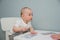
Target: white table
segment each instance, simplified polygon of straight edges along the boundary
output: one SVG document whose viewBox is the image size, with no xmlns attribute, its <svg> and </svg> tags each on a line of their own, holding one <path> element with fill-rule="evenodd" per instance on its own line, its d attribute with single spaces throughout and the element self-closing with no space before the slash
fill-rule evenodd
<svg viewBox="0 0 60 40">
<path fill-rule="evenodd" d="M 48 31 L 36 30 L 37 33 L 38 31 L 38 33 L 34 35 L 30 34 L 30 32 L 28 32 L 24 34 L 19 35 L 15 37 L 14 36 L 14 40 L 54 40 L 51 38 L 51 34 L 56 34 L 54 33 L 58 34 L 59 32 Z"/>
</svg>

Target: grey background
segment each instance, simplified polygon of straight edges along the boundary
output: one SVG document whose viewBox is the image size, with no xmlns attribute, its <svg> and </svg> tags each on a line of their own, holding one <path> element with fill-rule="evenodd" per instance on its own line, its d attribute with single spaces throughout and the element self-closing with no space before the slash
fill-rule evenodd
<svg viewBox="0 0 60 40">
<path fill-rule="evenodd" d="M 20 15 L 20 10 L 21 8 L 26 6 L 31 8 L 33 11 L 33 17 L 32 24 L 35 29 L 45 30 L 56 31 L 60 31 L 60 0 L 0 0 L 0 18 L 7 17 L 19 17 Z M 0 40 L 5 40 L 5 32 L 2 31 L 1 26 L 1 22 L 0 25 Z"/>
</svg>

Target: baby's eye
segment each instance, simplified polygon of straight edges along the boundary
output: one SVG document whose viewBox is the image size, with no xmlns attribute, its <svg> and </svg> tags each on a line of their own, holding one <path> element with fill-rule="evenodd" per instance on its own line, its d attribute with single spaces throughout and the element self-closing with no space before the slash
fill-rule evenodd
<svg viewBox="0 0 60 40">
<path fill-rule="evenodd" d="M 29 14 L 29 16 L 34 16 L 31 14 Z"/>
<path fill-rule="evenodd" d="M 30 13 L 29 16 L 31 16 Z"/>
</svg>

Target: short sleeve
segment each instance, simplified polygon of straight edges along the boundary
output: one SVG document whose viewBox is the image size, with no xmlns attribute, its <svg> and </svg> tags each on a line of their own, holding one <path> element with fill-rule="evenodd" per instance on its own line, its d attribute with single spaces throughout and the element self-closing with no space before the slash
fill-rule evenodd
<svg viewBox="0 0 60 40">
<path fill-rule="evenodd" d="M 15 24 L 14 26 L 19 27 L 20 23 L 21 23 L 19 19 L 18 19 Z"/>
</svg>

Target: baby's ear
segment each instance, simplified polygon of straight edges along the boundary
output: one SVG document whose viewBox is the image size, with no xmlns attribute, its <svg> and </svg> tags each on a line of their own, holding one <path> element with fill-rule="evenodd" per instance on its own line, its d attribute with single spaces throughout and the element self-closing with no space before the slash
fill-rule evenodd
<svg viewBox="0 0 60 40">
<path fill-rule="evenodd" d="M 24 14 L 20 15 L 23 17 L 24 17 Z"/>
</svg>

